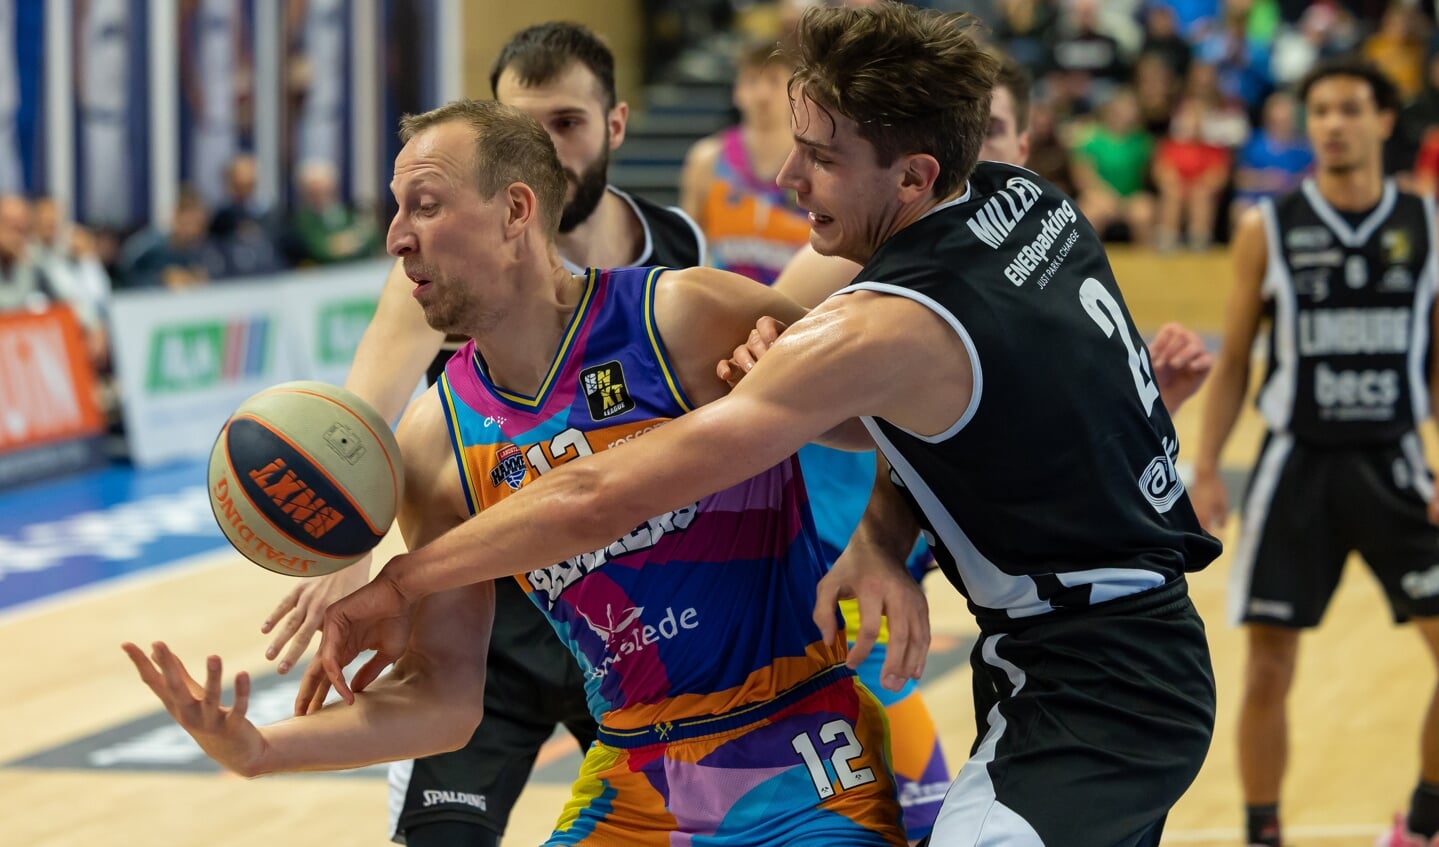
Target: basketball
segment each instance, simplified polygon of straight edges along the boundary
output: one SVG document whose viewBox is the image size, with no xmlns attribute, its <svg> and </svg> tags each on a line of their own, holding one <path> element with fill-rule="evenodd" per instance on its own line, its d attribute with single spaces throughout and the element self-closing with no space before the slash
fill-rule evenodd
<svg viewBox="0 0 1439 847">
<path fill-rule="evenodd" d="M 403 475 L 399 447 L 387 423 L 367 403 L 343 388 L 315 381 L 293 381 L 273 386 L 250 397 L 229 417 L 214 444 L 209 463 L 208 484 L 212 510 L 224 534 L 240 553 L 256 564 L 281 574 L 311 577 L 331 573 L 356 562 L 381 541 L 395 517 L 402 493 Z"/>
</svg>

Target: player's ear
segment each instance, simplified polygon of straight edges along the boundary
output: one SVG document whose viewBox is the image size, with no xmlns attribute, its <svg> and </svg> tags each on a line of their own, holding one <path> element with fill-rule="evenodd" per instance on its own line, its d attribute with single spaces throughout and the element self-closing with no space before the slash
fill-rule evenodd
<svg viewBox="0 0 1439 847">
<path fill-rule="evenodd" d="M 932 189 L 940 174 L 940 165 L 933 156 L 926 154 L 912 154 L 904 158 L 899 183 L 900 199 L 905 202 L 914 202 L 932 193 Z"/>
<path fill-rule="evenodd" d="M 506 210 L 505 229 L 507 237 L 514 238 L 530 226 L 539 217 L 538 200 L 532 188 L 523 182 L 510 183 L 506 191 Z"/>
<path fill-rule="evenodd" d="M 620 100 L 608 113 L 607 120 L 610 137 L 609 146 L 611 151 L 618 149 L 623 143 L 625 139 L 629 109 L 628 103 Z"/>
</svg>

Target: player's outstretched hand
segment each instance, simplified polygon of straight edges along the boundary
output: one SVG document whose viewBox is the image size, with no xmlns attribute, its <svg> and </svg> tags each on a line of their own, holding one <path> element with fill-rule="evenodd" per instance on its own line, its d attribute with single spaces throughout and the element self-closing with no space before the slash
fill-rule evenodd
<svg viewBox="0 0 1439 847">
<path fill-rule="evenodd" d="M 887 619 L 889 634 L 886 658 L 881 673 L 881 682 L 888 690 L 899 691 L 908 680 L 921 678 L 929 649 L 930 633 L 927 600 L 919 584 L 900 561 L 851 543 L 818 585 L 814 619 L 827 642 L 834 641 L 840 630 L 837 609 L 838 599 L 856 598 L 859 606 L 859 631 L 855 642 L 849 649 L 848 666 L 856 669 L 868 655 L 878 636 L 882 616 Z"/>
<path fill-rule="evenodd" d="M 250 693 L 250 678 L 244 671 L 235 676 L 233 706 L 221 706 L 222 666 L 220 656 L 208 656 L 205 682 L 203 687 L 191 677 L 178 657 L 162 642 L 154 642 L 149 657 L 136 644 L 126 642 L 121 647 L 137 669 L 142 680 L 160 700 L 171 717 L 190 734 L 209 757 L 233 772 L 248 777 L 257 775 L 266 744 L 259 731 L 246 717 Z"/>
<path fill-rule="evenodd" d="M 1213 366 L 1213 357 L 1206 350 L 1198 334 L 1178 323 L 1173 322 L 1163 325 L 1149 347 L 1149 354 L 1156 384 L 1167 410 L 1172 413 L 1177 411 L 1184 402 L 1198 390 Z"/>
<path fill-rule="evenodd" d="M 768 316 L 762 316 L 744 343 L 736 348 L 731 358 L 719 362 L 717 366 L 717 376 L 733 388 L 766 352 L 788 325 Z"/>
<path fill-rule="evenodd" d="M 404 652 L 409 639 L 415 602 L 407 598 L 387 572 L 403 556 L 398 556 L 369 583 L 353 593 L 330 605 L 324 614 L 321 642 L 316 660 L 323 668 L 325 675 L 346 703 L 354 703 L 354 692 L 361 691 Z M 350 683 L 344 679 L 344 669 L 361 651 L 374 649 L 377 654 L 358 670 Z"/>
<path fill-rule="evenodd" d="M 359 589 L 368 580 L 370 561 L 368 554 L 363 560 L 330 574 L 302 580 L 285 596 L 264 621 L 261 628 L 262 633 L 274 633 L 274 637 L 265 653 L 266 659 L 273 660 L 285 652 L 277 667 L 278 673 L 284 674 L 297 665 L 321 626 L 324 612 L 331 603 Z"/>
</svg>

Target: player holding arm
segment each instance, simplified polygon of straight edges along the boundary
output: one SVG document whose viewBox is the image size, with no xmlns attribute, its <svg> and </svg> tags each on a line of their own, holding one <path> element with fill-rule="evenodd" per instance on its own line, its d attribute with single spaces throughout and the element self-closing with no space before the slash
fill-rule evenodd
<svg viewBox="0 0 1439 847">
<path fill-rule="evenodd" d="M 812 607 L 823 569 L 795 459 L 778 455 L 769 464 L 716 494 L 662 509 L 565 556 L 551 557 L 547 549 L 513 557 L 493 577 L 510 577 L 573 654 L 599 734 L 549 844 L 647 843 L 674 833 L 694 835 L 725 829 L 741 844 L 782 846 L 800 843 L 895 845 L 904 842 L 885 750 L 883 709 L 846 668 L 843 641 L 792 610 Z M 392 188 L 400 205 L 387 244 L 404 264 L 429 325 L 471 339 L 405 418 L 403 445 L 421 444 L 406 482 L 428 492 L 417 507 L 453 528 L 494 512 L 586 454 L 627 456 L 729 389 L 715 374 L 715 362 L 764 312 L 799 318 L 802 310 L 763 285 L 712 269 L 635 268 L 572 274 L 554 245 L 564 179 L 551 143 L 533 119 L 494 102 L 463 101 L 405 120 Z M 433 613 L 425 610 L 414 627 L 384 627 L 403 653 L 418 652 L 429 675 L 376 680 L 397 652 L 388 650 L 360 668 L 355 684 L 388 692 L 414 678 L 394 699 L 411 707 L 416 723 L 399 727 L 364 694 L 322 709 L 322 674 L 307 674 L 299 706 L 310 714 L 258 732 L 187 678 L 161 646 L 159 666 L 130 646 L 130 657 L 165 706 L 223 762 L 246 773 L 336 767 L 450 747 L 476 712 L 445 717 L 429 707 L 446 672 L 483 663 L 481 652 L 431 656 Z M 927 644 L 927 612 L 922 595 L 904 573 L 874 571 L 874 595 L 904 643 Z M 485 593 L 471 624 L 488 627 L 495 601 Z M 446 629 L 443 636 L 462 641 L 484 634 Z M 599 524 L 580 519 L 580 537 L 591 538 Z"/>
<path fill-rule="evenodd" d="M 414 601 L 431 592 L 573 555 L 657 511 L 673 509 L 770 466 L 847 419 L 861 415 L 921 525 L 934 537 L 941 571 L 966 597 L 981 626 L 981 641 L 973 656 L 981 737 L 940 807 L 933 844 L 1062 844 L 1073 847 L 1158 844 L 1168 810 L 1196 776 L 1213 732 L 1214 689 L 1202 624 L 1187 597 L 1185 573 L 1206 567 L 1221 547 L 1200 529 L 1173 463 L 1179 443 L 1101 243 L 1070 198 L 1029 171 L 977 160 L 997 65 L 960 21 L 897 3 L 862 9 L 810 9 L 800 24 L 792 93 L 796 148 L 779 179 L 810 212 L 815 249 L 865 265 L 854 284 L 794 324 L 729 395 L 682 416 L 624 447 L 567 463 L 418 551 L 391 560 L 374 582 L 328 609 L 319 658 L 343 696 L 352 696 L 341 668 L 364 647 L 399 656 Z M 859 562 L 844 558 L 824 579 L 890 616 L 887 686 L 922 671 L 923 651 L 901 608 L 871 595 Z M 816 621 L 834 617 L 821 600 Z"/>
</svg>

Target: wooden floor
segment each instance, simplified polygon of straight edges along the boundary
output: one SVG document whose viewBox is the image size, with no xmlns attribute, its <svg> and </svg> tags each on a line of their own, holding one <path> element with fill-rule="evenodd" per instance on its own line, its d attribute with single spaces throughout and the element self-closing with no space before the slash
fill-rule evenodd
<svg viewBox="0 0 1439 847">
<path fill-rule="evenodd" d="M 0 615 L 0 751 L 0 763 L 13 762 L 157 711 L 157 704 L 118 649 L 120 641 L 166 639 L 191 663 L 218 651 L 233 670 L 267 671 L 258 623 L 285 585 L 283 578 L 256 569 L 232 555 L 212 555 L 127 582 Z M 1414 633 L 1391 626 L 1380 593 L 1366 571 L 1352 563 L 1323 628 L 1305 640 L 1294 699 L 1291 770 L 1285 797 L 1286 823 L 1293 845 L 1367 846 L 1408 795 L 1417 771 L 1417 735 L 1421 713 L 1434 682 L 1431 665 Z M 382 779 L 350 776 L 271 777 L 250 781 L 214 774 L 108 772 L 0 767 L 0 846 L 85 847 L 124 845 L 235 847 L 302 844 L 380 845 L 386 843 L 386 792 Z M 1193 594 L 1208 623 L 1220 691 L 1219 724 L 1210 757 L 1196 784 L 1170 816 L 1166 845 L 1239 845 L 1240 802 L 1235 773 L 1234 724 L 1242 661 L 1240 633 L 1223 622 L 1228 556 L 1192 579 Z M 1163 261 L 1119 255 L 1115 263 L 1137 321 L 1146 328 L 1177 317 L 1204 331 L 1217 331 L 1227 276 L 1222 258 L 1186 256 Z M 923 682 L 952 763 L 962 759 L 973 734 L 967 669 L 961 668 Z M 512 821 L 505 845 L 534 845 L 547 834 L 566 791 L 554 784 L 530 787 Z M 973 631 L 957 595 L 939 580 L 929 584 L 936 632 L 963 636 Z M 1248 411 L 1226 457 L 1226 466 L 1247 468 L 1256 450 L 1261 429 Z M 1193 449 L 1199 406 L 1191 403 L 1178 418 L 1183 439 Z"/>
</svg>

